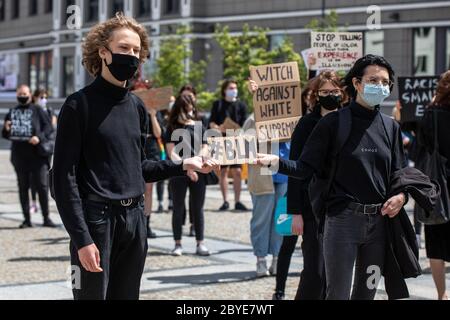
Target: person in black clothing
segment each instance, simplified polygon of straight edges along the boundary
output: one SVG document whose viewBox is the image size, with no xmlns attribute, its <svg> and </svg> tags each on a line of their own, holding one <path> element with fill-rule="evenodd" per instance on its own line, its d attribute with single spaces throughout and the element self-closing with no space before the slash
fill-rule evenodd
<svg viewBox="0 0 450 320">
<path fill-rule="evenodd" d="M 181 242 L 182 238 L 182 227 L 184 216 L 186 211 L 185 204 L 185 199 L 188 188 L 189 190 L 189 208 L 192 213 L 197 243 L 197 247 L 196 254 L 203 256 L 209 256 L 209 251 L 204 244 L 204 217 L 203 208 L 205 199 L 206 185 L 205 176 L 192 171 L 188 171 L 188 177 L 177 177 L 171 179 L 171 184 L 173 200 L 173 208 L 172 225 L 175 243 L 175 247 L 172 253 L 175 256 L 180 256 L 184 253 Z M 181 95 L 176 100 L 169 117 L 169 122 L 166 141 L 168 153 L 173 160 L 178 160 L 184 158 L 198 155 L 205 156 L 208 152 L 207 142 L 204 138 L 204 133 L 205 129 L 202 124 L 198 119 L 194 101 L 190 95 Z"/>
<path fill-rule="evenodd" d="M 44 89 L 36 89 L 33 94 L 32 103 L 38 107 L 42 108 L 47 116 L 49 121 L 56 130 L 57 118 L 54 112 L 48 105 L 48 92 Z M 37 189 L 32 178 L 30 181 L 31 192 L 31 196 L 30 213 L 37 213 L 38 207 L 36 200 Z M 51 164 L 51 156 L 49 156 L 48 163 Z M 54 138 L 52 135 L 51 139 L 54 140 Z"/>
<path fill-rule="evenodd" d="M 309 195 L 301 187 L 300 180 L 290 177 L 288 180 L 287 203 L 288 214 L 293 214 L 298 226 L 297 235 L 285 236 L 279 253 L 277 270 L 276 285 L 274 296 L 275 300 L 283 299 L 285 286 L 289 268 L 290 261 L 298 239 L 298 234 L 302 236 L 303 269 L 297 293 L 295 300 L 316 300 L 325 298 L 325 280 L 323 254 L 321 239 L 317 235 L 317 226 L 311 210 Z M 312 112 L 302 117 L 294 130 L 291 141 L 290 160 L 298 160 L 309 136 L 320 119 L 329 113 L 335 111 L 346 103 L 346 96 L 339 77 L 334 71 L 324 71 L 310 82 L 308 87 L 311 92 L 310 101 Z"/>
<path fill-rule="evenodd" d="M 164 133 L 162 127 L 163 129 L 163 121 L 162 114 L 155 109 L 148 109 L 148 113 L 150 118 L 147 137 L 145 147 L 146 158 L 149 160 L 157 161 L 161 160 L 159 147 L 158 143 L 158 139 L 161 139 Z M 151 230 L 150 224 L 152 209 L 153 183 L 146 183 L 145 202 L 145 213 L 148 218 L 147 229 L 147 236 L 150 238 L 156 238 L 156 234 Z"/>
<path fill-rule="evenodd" d="M 93 27 L 86 37 L 83 49 L 83 63 L 91 75 L 97 76 L 93 83 L 67 98 L 59 115 L 52 177 L 56 203 L 63 222 L 71 238 L 70 249 L 72 269 L 74 273 L 73 293 L 75 300 L 138 299 L 142 275 L 148 248 L 143 196 L 146 183 L 183 175 L 186 170 L 197 170 L 208 173 L 214 166 L 216 162 L 198 157 L 186 159 L 177 163 L 170 161 L 157 162 L 146 159 L 144 149 L 149 120 L 144 104 L 137 96 L 131 93 L 127 84 L 149 53 L 149 42 L 146 28 L 119 12 L 114 18 Z"/>
<path fill-rule="evenodd" d="M 323 177 L 325 169 L 328 176 L 335 151 L 339 116 L 349 111 L 352 121 L 348 137 L 337 154 L 335 172 L 332 178 L 331 189 L 326 200 L 326 214 L 323 235 L 323 241 L 326 281 L 326 299 L 373 299 L 375 295 L 378 282 L 383 270 L 386 245 L 385 216 L 392 217 L 396 216 L 407 200 L 406 194 L 401 193 L 386 199 L 392 173 L 406 166 L 402 142 L 400 127 L 393 119 L 380 113 L 379 106 L 389 95 L 393 86 L 394 72 L 389 64 L 382 56 L 367 55 L 356 62 L 345 78 L 346 91 L 353 98 L 348 109 L 344 108 L 338 112 L 333 112 L 321 119 L 314 129 L 305 145 L 298 161 L 280 159 L 272 155 L 260 155 L 258 162 L 274 169 L 279 165 L 279 172 L 300 179 L 302 189 L 306 190 L 313 176 L 319 174 Z M 356 261 L 353 290 L 351 290 L 353 270 Z M 376 282 L 368 281 L 372 275 Z M 294 221 L 295 230 L 298 223 Z"/>
<path fill-rule="evenodd" d="M 211 114 L 209 121 L 209 128 L 221 131 L 224 136 L 226 133 L 226 128 L 223 126 L 227 118 L 231 120 L 241 127 L 243 126 L 245 121 L 247 118 L 247 108 L 246 104 L 238 99 L 238 93 L 237 82 L 233 80 L 225 80 L 221 87 L 221 92 L 222 98 L 214 102 L 212 107 Z M 235 210 L 243 211 L 247 211 L 247 208 L 240 202 L 241 186 L 241 165 L 233 165 L 229 166 L 223 166 L 220 175 L 220 186 L 224 202 L 219 210 L 224 211 L 229 209 L 228 194 L 228 175 L 230 169 L 233 176 L 233 183 L 235 199 Z"/>
<path fill-rule="evenodd" d="M 16 171 L 18 183 L 20 200 L 24 217 L 24 221 L 19 228 L 29 228 L 33 226 L 31 222 L 30 213 L 30 204 L 29 200 L 30 180 L 33 181 L 38 193 L 42 212 L 44 219 L 44 226 L 49 227 L 56 227 L 49 216 L 47 173 L 49 164 L 48 157 L 41 153 L 40 145 L 49 139 L 53 131 L 53 129 L 46 114 L 42 109 L 31 103 L 32 100 L 30 88 L 24 84 L 17 88 L 17 97 L 19 105 L 9 111 L 5 118 L 4 125 L 2 132 L 3 137 L 12 141 L 11 152 L 11 161 Z"/>
<path fill-rule="evenodd" d="M 446 71 L 441 77 L 436 88 L 436 95 L 433 101 L 427 108 L 420 126 L 419 134 L 421 147 L 426 148 L 426 150 L 433 150 L 434 146 L 434 138 L 435 127 L 433 119 L 433 112 L 437 117 L 437 138 L 439 149 L 439 154 L 447 159 L 450 159 L 450 133 L 448 125 L 450 121 L 450 71 Z M 445 262 L 450 262 L 450 222 L 437 225 L 425 225 L 425 236 L 426 254 L 430 261 L 430 266 L 437 291 L 439 300 L 448 300 L 448 295 L 446 289 L 446 275 Z M 447 161 L 448 185 L 450 187 L 450 163 Z M 450 192 L 447 190 L 441 190 L 441 192 Z"/>
</svg>

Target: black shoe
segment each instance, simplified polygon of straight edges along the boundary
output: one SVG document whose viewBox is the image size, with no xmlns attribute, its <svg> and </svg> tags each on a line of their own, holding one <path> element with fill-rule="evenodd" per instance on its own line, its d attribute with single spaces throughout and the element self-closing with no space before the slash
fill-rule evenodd
<svg viewBox="0 0 450 320">
<path fill-rule="evenodd" d="M 156 212 L 159 213 L 163 213 L 164 210 L 162 204 L 160 204 L 159 203 L 158 208 Z"/>
<path fill-rule="evenodd" d="M 194 225 L 191 225 L 190 228 L 189 237 L 195 237 L 195 230 Z"/>
<path fill-rule="evenodd" d="M 157 237 L 157 235 L 153 232 L 151 228 L 147 228 L 147 238 L 152 239 L 158 238 Z"/>
<path fill-rule="evenodd" d="M 18 227 L 21 229 L 33 228 L 33 226 L 31 222 L 26 220 Z"/>
<path fill-rule="evenodd" d="M 284 293 L 280 291 L 277 291 L 273 294 L 272 299 L 273 300 L 284 300 Z"/>
<path fill-rule="evenodd" d="M 235 205 L 235 210 L 240 211 L 248 211 L 247 207 L 240 202 L 237 202 Z"/>
<path fill-rule="evenodd" d="M 229 204 L 226 200 L 221 207 L 220 206 L 219 211 L 225 211 L 229 209 Z"/>
<path fill-rule="evenodd" d="M 43 226 L 45 227 L 52 228 L 56 228 L 56 226 L 53 221 L 49 218 L 46 218 L 44 221 Z"/>
</svg>

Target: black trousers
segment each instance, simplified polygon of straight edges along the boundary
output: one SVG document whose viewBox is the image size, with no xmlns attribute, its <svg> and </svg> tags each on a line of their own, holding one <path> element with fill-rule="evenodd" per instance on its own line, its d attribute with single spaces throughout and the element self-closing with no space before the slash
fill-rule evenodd
<svg viewBox="0 0 450 320">
<path fill-rule="evenodd" d="M 304 266 L 302 272 L 295 300 L 323 300 L 325 297 L 325 292 L 326 286 L 323 253 L 322 239 L 318 238 L 316 224 L 314 220 L 304 220 L 304 229 L 303 240 L 301 245 L 303 256 L 303 262 Z M 276 291 L 284 292 L 290 264 L 292 256 L 298 240 L 298 236 L 285 236 L 279 253 L 278 258 L 276 281 Z"/>
<path fill-rule="evenodd" d="M 144 204 L 143 200 L 129 207 L 113 206 L 102 203 L 84 200 L 82 205 L 91 236 L 100 253 L 102 273 L 90 273 L 83 268 L 79 260 L 77 248 L 71 243 L 70 248 L 72 268 L 73 292 L 74 300 L 138 300 L 142 275 L 148 248 L 147 240 L 146 219 L 144 212 Z"/>
<path fill-rule="evenodd" d="M 189 189 L 190 198 L 189 205 L 189 210 L 192 214 L 196 238 L 197 241 L 204 241 L 204 215 L 203 208 L 205 199 L 206 185 L 204 177 L 205 176 L 199 175 L 199 179 L 197 182 L 193 182 L 187 177 L 171 178 L 171 187 L 173 199 L 173 208 L 172 225 L 175 241 L 181 240 L 182 236 L 182 227 L 186 210 L 185 207 L 185 201 L 187 190 Z"/>
<path fill-rule="evenodd" d="M 26 221 L 30 221 L 30 201 L 29 194 L 31 183 L 33 183 L 37 191 L 42 212 L 45 219 L 49 216 L 48 193 L 48 181 L 47 177 L 48 173 L 48 168 L 47 164 L 42 164 L 33 168 L 29 168 L 15 167 L 18 183 L 19 192 L 19 196 L 24 217 Z"/>
</svg>

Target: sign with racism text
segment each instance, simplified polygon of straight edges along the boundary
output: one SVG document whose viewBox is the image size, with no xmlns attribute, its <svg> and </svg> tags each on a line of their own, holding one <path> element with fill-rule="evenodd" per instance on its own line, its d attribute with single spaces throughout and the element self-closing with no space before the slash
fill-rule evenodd
<svg viewBox="0 0 450 320">
<path fill-rule="evenodd" d="M 418 121 L 423 117 L 425 109 L 431 102 L 434 96 L 439 78 L 438 76 L 422 76 L 418 77 L 399 77 L 398 79 L 399 99 L 402 107 L 401 110 L 401 123 L 410 122 L 414 122 Z"/>
<path fill-rule="evenodd" d="M 251 79 L 255 81 L 258 85 L 258 89 L 253 96 L 253 102 L 257 134 L 259 142 L 274 141 L 283 141 L 290 140 L 293 130 L 286 130 L 294 123 L 296 124 L 301 116 L 301 95 L 300 78 L 297 61 L 285 63 L 257 66 L 251 66 L 250 71 Z"/>
<path fill-rule="evenodd" d="M 133 91 L 133 93 L 139 97 L 145 103 L 146 108 L 150 108 L 158 110 L 163 110 L 168 109 L 170 102 L 171 98 L 173 95 L 173 87 L 163 87 L 161 88 L 154 88 L 147 90 L 141 90 Z"/>
<path fill-rule="evenodd" d="M 331 69 L 337 71 L 343 70 L 346 71 L 352 67 L 356 60 L 363 56 L 363 34 L 360 32 L 311 32 L 311 49 L 316 60 L 316 65 L 310 66 L 316 70 Z"/>
<path fill-rule="evenodd" d="M 246 164 L 255 162 L 257 157 L 257 140 L 255 136 L 247 135 L 238 135 L 240 136 L 211 137 L 207 138 L 209 149 L 209 157 L 210 157 L 216 160 L 222 165 Z"/>
</svg>

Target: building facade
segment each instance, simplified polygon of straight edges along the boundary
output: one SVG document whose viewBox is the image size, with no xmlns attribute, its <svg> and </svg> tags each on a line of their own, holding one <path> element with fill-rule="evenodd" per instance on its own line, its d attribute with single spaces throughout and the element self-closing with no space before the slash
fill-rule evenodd
<svg viewBox="0 0 450 320">
<path fill-rule="evenodd" d="M 90 27 L 99 21 L 104 21 L 119 11 L 135 18 L 147 27 L 152 41 L 152 57 L 157 57 L 160 40 L 175 31 L 177 24 L 189 24 L 192 30 L 194 59 L 211 58 L 205 78 L 208 89 L 214 90 L 223 73 L 223 61 L 222 52 L 213 38 L 216 24 L 228 25 L 232 33 L 240 33 L 244 24 L 268 28 L 271 48 L 288 36 L 292 39 L 298 52 L 310 46 L 309 31 L 304 27 L 314 18 L 319 18 L 331 9 L 335 9 L 339 17 L 338 25 L 344 30 L 364 32 L 364 52 L 384 55 L 393 65 L 398 75 L 402 76 L 439 74 L 450 68 L 450 1 L 386 0 L 335 0 L 124 0 L 0 0 L 0 108 L 10 107 L 15 98 L 14 88 L 21 83 L 29 83 L 33 89 L 44 87 L 50 91 L 52 104 L 59 105 L 66 96 L 81 88 L 91 80 L 81 64 L 81 41 Z M 370 4 L 380 6 L 380 30 L 369 30 L 367 22 L 371 14 Z M 154 68 L 154 60 L 148 62 L 147 68 Z M 79 13 L 80 20 L 73 18 Z M 390 103 L 397 97 L 395 92 Z"/>
</svg>

